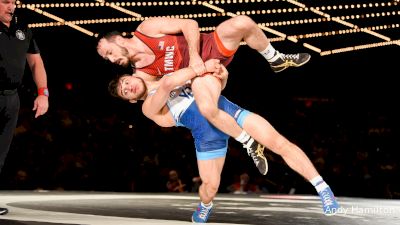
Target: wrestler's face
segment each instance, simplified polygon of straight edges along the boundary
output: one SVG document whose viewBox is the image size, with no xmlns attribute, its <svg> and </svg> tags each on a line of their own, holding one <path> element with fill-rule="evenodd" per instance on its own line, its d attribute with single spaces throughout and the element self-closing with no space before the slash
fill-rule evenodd
<svg viewBox="0 0 400 225">
<path fill-rule="evenodd" d="M 106 60 L 107 60 L 115 64 L 121 65 L 126 67 L 130 65 L 129 54 L 129 52 L 127 48 L 122 45 L 118 40 L 108 40 L 104 38 L 99 41 L 97 48 L 98 54 Z M 117 37 L 114 39 L 119 39 L 123 37 Z"/>
<path fill-rule="evenodd" d="M 9 26 L 13 16 L 16 6 L 16 0 L 0 0 L 0 22 L 1 22 L 6 25 Z"/>
<path fill-rule="evenodd" d="M 133 76 L 124 76 L 119 79 L 119 82 L 117 88 L 117 92 L 119 96 L 123 99 L 128 100 L 131 102 L 135 102 L 138 100 L 142 99 L 142 97 L 146 94 L 147 90 L 144 81 L 140 78 Z"/>
</svg>

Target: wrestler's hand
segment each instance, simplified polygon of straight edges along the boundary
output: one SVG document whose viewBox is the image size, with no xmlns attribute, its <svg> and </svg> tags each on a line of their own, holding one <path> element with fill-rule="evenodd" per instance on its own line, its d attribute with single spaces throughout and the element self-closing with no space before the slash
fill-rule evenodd
<svg viewBox="0 0 400 225">
<path fill-rule="evenodd" d="M 197 76 L 200 76 L 204 75 L 207 71 L 205 64 L 199 54 L 195 54 L 190 57 L 190 59 L 189 66 L 193 69 Z"/>
<path fill-rule="evenodd" d="M 226 68 L 226 66 L 225 68 L 222 64 L 221 66 L 221 72 L 219 74 L 218 78 L 220 78 L 222 80 L 226 80 L 228 79 L 228 75 L 229 73 Z"/>
<path fill-rule="evenodd" d="M 220 65 L 217 71 L 216 71 L 212 73 L 209 73 L 213 76 L 219 79 L 220 80 L 226 80 L 228 77 L 228 72 L 224 66 L 220 64 Z"/>
<path fill-rule="evenodd" d="M 207 70 L 207 72 L 216 77 L 220 79 L 223 79 L 223 76 L 222 78 L 221 73 L 223 72 L 222 67 L 224 66 L 220 64 L 220 60 L 216 59 L 209 59 L 211 60 L 207 60 L 205 63 Z"/>
<path fill-rule="evenodd" d="M 221 82 L 222 90 L 226 87 L 228 79 L 228 75 L 229 73 L 226 68 L 222 65 L 221 64 L 221 68 L 222 72 L 220 73 L 221 77 L 220 76 Z"/>
<path fill-rule="evenodd" d="M 48 101 L 48 97 L 43 95 L 38 95 L 40 96 L 37 96 L 34 102 L 33 112 L 34 111 L 36 110 L 35 117 L 36 118 L 40 116 L 45 114 L 47 112 L 49 105 Z"/>
<path fill-rule="evenodd" d="M 221 67 L 220 60 L 216 59 L 210 59 L 205 62 L 206 72 L 210 72 L 212 73 L 216 72 L 219 73 L 221 69 Z"/>
</svg>

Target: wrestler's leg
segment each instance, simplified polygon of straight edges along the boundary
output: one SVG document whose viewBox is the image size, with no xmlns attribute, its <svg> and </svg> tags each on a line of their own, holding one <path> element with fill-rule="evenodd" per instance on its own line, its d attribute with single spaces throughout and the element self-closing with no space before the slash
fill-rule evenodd
<svg viewBox="0 0 400 225">
<path fill-rule="evenodd" d="M 285 54 L 279 53 L 271 44 L 269 40 L 262 30 L 258 26 L 250 17 L 243 15 L 239 15 L 223 22 L 216 27 L 216 32 L 222 45 L 228 50 L 236 50 L 239 46 L 242 40 L 246 42 L 249 47 L 258 51 L 269 63 L 274 72 L 279 72 L 289 67 L 296 67 L 301 66 L 308 62 L 311 57 L 309 53 Z"/>
<path fill-rule="evenodd" d="M 301 175 L 311 183 L 320 195 L 323 206 L 324 213 L 327 215 L 335 214 L 339 208 L 339 206 L 330 188 L 319 174 L 309 158 L 307 156 L 298 146 L 288 140 L 277 131 L 267 120 L 256 114 L 251 113 L 243 120 L 243 128 L 260 143 L 272 151 L 281 156 L 288 165 L 288 166 Z"/>
<path fill-rule="evenodd" d="M 200 176 L 202 183 L 199 189 L 199 195 L 201 201 L 192 216 L 192 221 L 198 223 L 206 223 L 211 212 L 213 207 L 213 203 L 212 201 L 217 194 L 220 183 L 222 170 L 225 160 L 225 156 L 212 159 L 198 160 L 198 168 Z"/>
<path fill-rule="evenodd" d="M 199 173 L 202 183 L 199 189 L 199 195 L 201 200 L 204 204 L 208 204 L 212 202 L 216 195 L 217 194 L 220 183 L 222 170 L 225 162 L 225 157 L 215 158 L 217 159 L 205 160 L 197 160 Z"/>
<path fill-rule="evenodd" d="M 218 101 L 221 91 L 221 82 L 214 76 L 207 75 L 202 77 L 198 77 L 193 80 L 192 86 L 192 90 L 196 100 L 197 105 L 201 114 L 211 123 L 220 130 L 230 136 L 236 138 L 241 134 L 242 130 L 236 122 L 234 118 L 218 108 Z"/>
<path fill-rule="evenodd" d="M 240 15 L 229 19 L 223 22 L 217 26 L 216 31 L 217 34 L 225 48 L 229 50 L 234 50 L 238 48 L 242 39 L 252 48 L 260 52 L 266 48 L 270 44 L 269 40 L 265 34 L 251 18 L 247 16 Z"/>
<path fill-rule="evenodd" d="M 310 180 L 315 177 L 319 175 L 317 171 L 310 160 L 302 150 L 297 146 L 288 140 L 283 136 L 266 120 L 260 116 L 251 112 L 244 121 L 243 128 L 251 135 L 263 145 L 272 151 L 279 155 L 283 157 L 288 166 L 308 180 Z"/>
<path fill-rule="evenodd" d="M 255 150 L 253 146 L 257 146 L 258 144 L 252 137 L 237 124 L 235 119 L 230 115 L 222 110 L 218 109 L 218 101 L 220 96 L 221 90 L 221 83 L 216 77 L 209 75 L 204 76 L 195 78 L 192 83 L 192 90 L 199 110 L 202 115 L 212 124 L 221 131 L 243 144 L 244 148 L 246 148 L 250 156 L 254 150 Z M 266 160 L 260 161 L 258 158 L 252 157 L 253 161 L 256 165 L 261 174 L 265 175 L 267 172 Z M 260 156 L 265 159 L 264 155 Z"/>
</svg>

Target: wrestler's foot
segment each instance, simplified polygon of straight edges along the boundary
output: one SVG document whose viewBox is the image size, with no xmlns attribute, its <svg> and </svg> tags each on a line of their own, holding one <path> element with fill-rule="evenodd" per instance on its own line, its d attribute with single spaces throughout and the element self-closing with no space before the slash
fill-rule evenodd
<svg viewBox="0 0 400 225">
<path fill-rule="evenodd" d="M 266 158 L 264 154 L 264 149 L 265 147 L 260 144 L 255 140 L 252 138 L 250 138 L 247 142 L 243 144 L 243 147 L 247 149 L 247 152 L 249 156 L 251 156 L 256 166 L 260 172 L 261 174 L 266 175 L 268 171 L 268 163 Z"/>
<path fill-rule="evenodd" d="M 0 208 L 0 215 L 4 215 L 8 213 L 8 209 L 6 208 Z"/>
<path fill-rule="evenodd" d="M 210 214 L 211 214 L 212 208 L 213 207 L 213 203 L 211 201 L 210 206 L 205 206 L 201 203 L 200 202 L 195 212 L 193 213 L 192 218 L 192 222 L 197 223 L 206 223 Z"/>
<path fill-rule="evenodd" d="M 324 214 L 328 216 L 335 215 L 338 211 L 340 207 L 332 191 L 328 185 L 326 185 L 326 188 L 319 192 L 320 199 L 321 198 L 323 210 Z"/>
<path fill-rule="evenodd" d="M 311 56 L 310 54 L 306 53 L 288 54 L 284 54 L 277 51 L 274 57 L 270 60 L 270 65 L 272 69 L 275 73 L 280 72 L 290 67 L 297 67 L 301 66 L 305 64 L 310 60 Z"/>
</svg>

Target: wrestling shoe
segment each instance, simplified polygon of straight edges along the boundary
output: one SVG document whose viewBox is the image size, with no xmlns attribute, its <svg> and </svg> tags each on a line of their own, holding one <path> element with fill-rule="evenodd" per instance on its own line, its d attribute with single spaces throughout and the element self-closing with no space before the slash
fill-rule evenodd
<svg viewBox="0 0 400 225">
<path fill-rule="evenodd" d="M 311 57 L 311 55 L 307 53 L 288 54 L 284 54 L 277 51 L 274 57 L 270 60 L 270 65 L 273 71 L 276 73 L 280 72 L 290 67 L 298 67 L 303 65 L 309 61 Z"/>
<path fill-rule="evenodd" d="M 199 204 L 195 212 L 193 213 L 192 218 L 192 222 L 197 223 L 206 223 L 210 214 L 212 210 L 213 204 L 211 201 L 211 205 L 207 207 L 200 203 Z"/>
<path fill-rule="evenodd" d="M 247 149 L 247 152 L 249 156 L 251 156 L 256 166 L 261 174 L 266 175 L 268 171 L 268 163 L 266 158 L 264 154 L 264 149 L 265 147 L 260 144 L 255 140 L 252 138 L 250 138 L 247 142 L 243 144 L 243 147 Z"/>
<path fill-rule="evenodd" d="M 320 199 L 321 198 L 324 215 L 331 216 L 336 214 L 340 208 L 340 206 L 337 201 L 332 191 L 328 185 L 326 185 L 326 188 L 319 192 Z"/>
<path fill-rule="evenodd" d="M 0 215 L 4 215 L 8 213 L 8 209 L 6 208 L 0 208 Z"/>
</svg>

